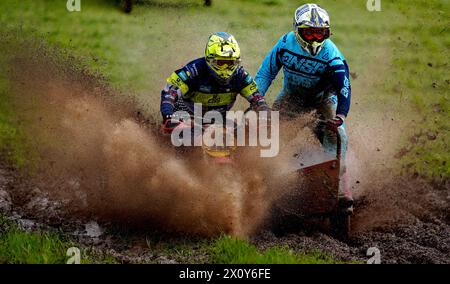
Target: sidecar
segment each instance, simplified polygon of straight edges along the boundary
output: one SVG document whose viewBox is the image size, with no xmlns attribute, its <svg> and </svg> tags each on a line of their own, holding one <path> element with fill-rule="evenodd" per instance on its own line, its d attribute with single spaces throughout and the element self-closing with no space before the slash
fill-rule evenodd
<svg viewBox="0 0 450 284">
<path fill-rule="evenodd" d="M 291 175 L 294 175 L 294 182 L 282 191 L 281 195 L 277 199 L 272 210 L 272 224 L 278 232 L 289 232 L 311 221 L 318 223 L 333 235 L 339 238 L 343 239 L 347 238 L 350 230 L 350 213 L 341 209 L 338 202 L 338 197 L 340 181 L 340 175 L 341 141 L 338 133 L 336 130 L 337 140 L 337 152 L 335 156 L 323 151 L 318 151 L 300 155 L 295 155 L 290 162 Z"/>
</svg>

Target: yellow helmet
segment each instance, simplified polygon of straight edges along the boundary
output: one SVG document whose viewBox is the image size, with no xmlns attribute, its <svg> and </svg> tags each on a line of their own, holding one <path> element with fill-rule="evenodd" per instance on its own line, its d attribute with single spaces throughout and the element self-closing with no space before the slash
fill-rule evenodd
<svg viewBox="0 0 450 284">
<path fill-rule="evenodd" d="M 232 76 L 237 69 L 240 63 L 240 49 L 238 44 L 236 40 L 232 35 L 225 32 L 218 32 L 210 35 L 205 51 L 205 58 L 208 65 L 212 71 L 213 75 L 222 83 L 227 83 L 231 80 Z"/>
</svg>

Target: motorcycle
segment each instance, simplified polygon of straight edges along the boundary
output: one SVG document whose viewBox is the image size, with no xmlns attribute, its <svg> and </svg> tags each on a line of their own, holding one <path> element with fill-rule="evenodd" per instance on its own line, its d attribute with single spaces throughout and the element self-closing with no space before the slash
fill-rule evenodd
<svg viewBox="0 0 450 284">
<path fill-rule="evenodd" d="M 295 155 L 290 162 L 290 175 L 294 175 L 297 180 L 284 190 L 282 195 L 274 201 L 271 210 L 269 225 L 274 231 L 284 233 L 298 230 L 304 220 L 319 220 L 325 223 L 332 235 L 340 239 L 348 239 L 351 223 L 351 212 L 342 209 L 339 203 L 339 190 L 341 174 L 341 137 L 336 127 L 330 129 L 336 136 L 336 154 L 331 156 L 321 150 L 317 153 L 310 151 L 309 156 L 317 157 L 312 163 L 305 162 L 300 156 Z M 235 142 L 233 145 L 215 146 L 202 145 L 203 157 L 209 161 L 220 164 L 233 164 L 237 148 Z M 178 118 L 174 120 L 167 120 L 162 126 L 163 133 L 170 134 L 176 129 L 186 129 L 193 130 L 197 122 L 193 117 L 187 118 Z M 209 129 L 219 127 L 213 130 L 223 131 L 223 138 L 229 133 L 230 129 L 222 126 L 218 126 L 198 119 L 202 134 Z M 326 127 L 324 121 L 320 121 L 321 127 Z M 232 132 L 236 131 L 235 127 Z"/>
</svg>

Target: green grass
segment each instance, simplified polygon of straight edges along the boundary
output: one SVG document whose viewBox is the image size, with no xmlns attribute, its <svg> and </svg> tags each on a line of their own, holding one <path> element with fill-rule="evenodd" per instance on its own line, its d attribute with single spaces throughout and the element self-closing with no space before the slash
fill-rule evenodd
<svg viewBox="0 0 450 284">
<path fill-rule="evenodd" d="M 314 251 L 300 254 L 292 252 L 288 247 L 273 247 L 261 252 L 253 245 L 244 240 L 237 239 L 229 236 L 223 236 L 210 245 L 211 259 L 213 263 L 224 264 L 339 264 L 344 262 L 338 260 L 328 254 L 318 251 Z"/>
<path fill-rule="evenodd" d="M 134 94 L 151 115 L 158 117 L 159 93 L 165 79 L 172 71 L 194 58 L 202 56 L 205 40 L 212 31 L 225 30 L 234 34 L 240 43 L 243 54 L 243 63 L 253 75 L 265 55 L 282 34 L 290 30 L 292 13 L 300 2 L 288 0 L 260 1 L 252 0 L 234 0 L 216 1 L 211 8 L 202 7 L 201 1 L 163 0 L 141 1 L 130 16 L 122 13 L 114 1 L 104 0 L 82 1 L 82 12 L 68 13 L 64 3 L 58 0 L 26 1 L 3 0 L 0 4 L 2 29 L 20 28 L 23 37 L 29 36 L 42 37 L 51 44 L 63 47 L 89 65 L 93 71 L 104 75 L 113 86 L 128 93 Z M 416 172 L 423 176 L 433 178 L 448 178 L 450 174 L 448 162 L 450 157 L 448 116 L 450 112 L 449 101 L 448 53 L 450 44 L 448 22 L 449 1 L 403 0 L 383 0 L 381 12 L 369 13 L 365 7 L 365 1 L 343 0 L 321 0 L 317 2 L 329 10 L 332 17 L 333 39 L 347 58 L 351 69 L 359 78 L 353 81 L 354 101 L 350 115 L 350 123 L 360 123 L 352 120 L 352 116 L 360 120 L 376 120 L 383 116 L 394 116 L 400 114 L 404 120 L 416 120 L 415 124 L 403 130 L 403 143 L 397 146 L 400 150 L 411 136 L 422 132 L 422 141 L 410 146 L 402 161 L 408 172 Z M 13 144 L 20 149 L 19 132 L 12 118 L 14 114 L 6 100 L 0 104 L 0 142 L 4 145 Z M 268 100 L 272 102 L 281 85 L 279 79 L 268 92 Z M 21 162 L 26 159 L 23 150 L 13 149 L 16 161 Z M 244 104 L 241 99 L 236 106 L 242 108 Z M 4 93 L 3 82 L 0 86 Z M 425 139 L 429 136 L 437 139 Z"/>
<path fill-rule="evenodd" d="M 9 88 L 4 67 L 0 71 L 0 146 L 1 144 L 0 152 L 0 156 L 8 160 L 17 166 L 21 167 L 25 165 L 28 159 L 26 153 L 27 152 L 25 138 L 24 134 L 22 132 L 16 117 L 13 105 L 8 94 Z M 0 56 L 0 66 L 7 66 L 7 56 Z M 4 51 L 3 45 L 0 43 L 0 48 Z"/>
<path fill-rule="evenodd" d="M 66 253 L 67 249 L 73 246 L 73 243 L 54 233 L 46 232 L 28 232 L 21 230 L 17 224 L 8 220 L 2 216 L 0 216 L 0 263 L 19 264 L 50 264 L 65 263 L 67 260 Z"/>
<path fill-rule="evenodd" d="M 254 75 L 263 58 L 281 35 L 290 30 L 293 11 L 301 2 L 293 0 L 231 0 L 215 1 L 212 8 L 204 8 L 199 0 L 164 0 L 141 1 L 130 15 L 123 14 L 111 0 L 82 0 L 82 12 L 67 13 L 64 1 L 56 0 L 31 1 L 1 0 L 0 5 L 0 32 L 13 30 L 23 39 L 36 37 L 41 38 L 53 46 L 59 46 L 88 65 L 92 72 L 102 74 L 113 87 L 136 96 L 140 103 L 148 109 L 148 113 L 158 117 L 160 88 L 169 74 L 190 60 L 202 56 L 205 41 L 210 33 L 221 30 L 233 33 L 241 45 L 244 66 Z M 401 130 L 403 137 L 396 147 L 405 150 L 401 160 L 407 173 L 415 173 L 428 178 L 444 180 L 450 178 L 450 123 L 448 56 L 450 43 L 448 12 L 450 8 L 450 0 L 382 0 L 382 12 L 368 13 L 365 0 L 320 0 L 316 1 L 330 11 L 333 28 L 333 39 L 347 58 L 351 71 L 359 77 L 352 82 L 354 96 L 349 125 L 372 121 L 380 122 L 378 129 L 401 127 L 406 125 L 382 124 L 391 117 L 413 122 Z M 224 237 L 212 244 L 211 256 L 216 263 L 306 263 L 310 261 L 333 262 L 333 259 L 318 253 L 297 256 L 285 248 L 273 248 L 261 253 L 247 242 Z M 16 165 L 25 165 L 30 158 L 23 133 L 8 92 L 7 67 L 0 70 L 0 148 Z M 24 232 L 14 230 L 2 233 L 2 254 L 6 249 L 21 256 L 22 245 L 30 244 L 34 261 L 61 261 L 60 254 L 68 243 L 52 234 Z M 280 75 L 267 94 L 269 102 L 273 101 L 281 85 Z M 168 248 L 184 257 L 190 255 L 190 245 Z M 0 66 L 7 66 L 7 55 L 2 47 Z M 357 143 L 371 137 L 349 137 Z M 236 107 L 243 108 L 245 104 L 240 100 Z M 27 262 L 26 255 L 16 261 Z M 46 250 L 47 256 L 35 256 Z M 408 142 L 414 136 L 413 143 Z"/>
<path fill-rule="evenodd" d="M 64 244 L 59 237 L 49 233 L 31 233 L 14 230 L 10 230 L 0 239 L 0 263 L 21 264 L 52 264 L 65 263 L 66 259 L 66 251 L 69 247 Z"/>
<path fill-rule="evenodd" d="M 409 153 L 403 158 L 409 172 L 415 172 L 423 176 L 438 179 L 444 179 L 450 177 L 450 144 L 450 126 L 448 119 L 450 112 L 449 100 L 450 100 L 448 68 L 448 56 L 450 41 L 448 13 L 450 6 L 450 1 L 415 1 L 414 5 L 409 1 L 385 1 L 387 8 L 396 12 L 398 20 L 392 23 L 391 31 L 396 33 L 390 41 L 393 53 L 391 78 L 385 89 L 388 94 L 405 97 L 401 104 L 405 107 L 411 106 L 410 112 L 413 114 L 411 119 L 415 121 L 413 130 L 405 131 L 409 134 L 414 133 L 419 139 L 408 146 Z"/>
<path fill-rule="evenodd" d="M 20 167 L 27 163 L 27 158 L 25 154 L 25 150 L 24 145 L 27 144 L 23 142 L 24 137 L 21 133 L 15 122 L 13 121 L 14 113 L 11 109 L 8 100 L 0 100 L 0 144 L 2 147 L 2 156 L 16 165 Z M 1 99 L 5 97 L 0 94 Z"/>
<path fill-rule="evenodd" d="M 214 239 L 192 239 L 192 237 L 183 238 L 160 235 L 157 233 L 150 235 L 146 238 L 147 248 L 151 251 L 153 255 L 167 255 L 169 258 L 181 263 L 198 263 L 233 264 L 333 264 L 358 263 L 353 261 L 345 262 L 337 259 L 327 253 L 317 250 L 302 252 L 294 252 L 287 246 L 274 246 L 264 250 L 259 249 L 248 241 L 230 236 L 224 235 Z"/>
<path fill-rule="evenodd" d="M 7 219 L 0 215 L 0 264 L 65 264 L 70 258 L 67 254 L 67 250 L 72 247 L 76 247 L 80 248 L 80 259 L 82 264 L 95 263 L 100 263 L 113 264 L 118 261 L 112 256 L 96 252 L 89 248 L 83 247 L 68 238 L 57 233 L 42 231 L 27 231 L 21 230 L 17 224 Z"/>
</svg>

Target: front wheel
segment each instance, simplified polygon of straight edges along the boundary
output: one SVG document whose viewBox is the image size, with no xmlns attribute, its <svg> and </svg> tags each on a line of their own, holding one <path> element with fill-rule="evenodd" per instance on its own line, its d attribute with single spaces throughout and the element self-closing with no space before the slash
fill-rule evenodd
<svg viewBox="0 0 450 284">
<path fill-rule="evenodd" d="M 351 218 L 350 214 L 344 213 L 338 212 L 340 213 L 336 213 L 330 217 L 330 222 L 332 234 L 337 238 L 343 240 L 349 239 L 348 238 L 350 234 L 351 224 Z"/>
</svg>

